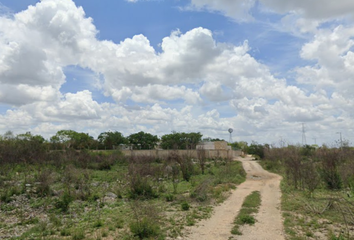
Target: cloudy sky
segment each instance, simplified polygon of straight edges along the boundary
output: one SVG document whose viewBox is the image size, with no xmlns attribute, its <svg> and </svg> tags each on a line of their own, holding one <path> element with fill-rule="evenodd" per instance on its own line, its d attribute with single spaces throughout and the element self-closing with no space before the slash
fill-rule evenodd
<svg viewBox="0 0 354 240">
<path fill-rule="evenodd" d="M 354 0 L 348 0 L 112 0 L 98 1 L 76 0 L 18 0 L 0 0 L 0 135 L 10 130 L 17 134 L 30 131 L 48 138 L 63 129 L 70 129 L 80 132 L 86 132 L 95 137 L 100 133 L 108 130 L 121 132 L 126 136 L 140 130 L 161 136 L 172 131 L 200 132 L 206 137 L 229 139 L 227 128 L 234 128 L 232 140 L 276 144 L 282 140 L 294 144 L 302 142 L 302 124 L 305 128 L 307 144 L 332 144 L 342 136 L 343 140 L 354 141 Z"/>
</svg>

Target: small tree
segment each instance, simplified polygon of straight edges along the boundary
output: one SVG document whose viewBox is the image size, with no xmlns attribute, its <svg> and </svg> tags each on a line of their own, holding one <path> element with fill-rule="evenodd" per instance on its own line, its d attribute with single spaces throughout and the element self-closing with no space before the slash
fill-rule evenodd
<svg viewBox="0 0 354 240">
<path fill-rule="evenodd" d="M 118 146 L 121 144 L 126 144 L 128 143 L 128 139 L 124 137 L 122 133 L 115 131 L 116 132 L 107 131 L 109 132 L 104 132 L 99 135 L 97 139 L 99 143 L 99 145 L 101 149 L 112 149 L 115 147 L 113 146 Z"/>
<path fill-rule="evenodd" d="M 179 166 L 182 173 L 182 176 L 185 181 L 189 181 L 194 171 L 194 167 L 191 158 L 187 157 L 189 156 L 180 157 L 177 153 L 173 152 L 169 154 L 168 161 L 177 163 Z"/>
<path fill-rule="evenodd" d="M 250 154 L 252 154 L 257 156 L 261 158 L 262 160 L 264 157 L 264 146 L 253 141 L 249 147 L 247 148 L 247 152 Z"/>
<path fill-rule="evenodd" d="M 320 178 L 319 174 L 316 169 L 315 163 L 313 161 L 309 161 L 302 164 L 302 177 L 304 185 L 308 190 L 310 194 L 311 197 L 318 186 L 320 183 Z"/>
<path fill-rule="evenodd" d="M 316 155 L 320 160 L 322 164 L 321 169 L 321 174 L 323 179 L 326 184 L 328 189 L 341 189 L 342 187 L 342 180 L 338 170 L 338 166 L 340 162 L 340 150 L 336 149 L 331 149 L 323 148 L 319 150 L 318 150 Z"/>
<path fill-rule="evenodd" d="M 198 161 L 200 168 L 202 172 L 202 174 L 204 174 L 206 162 L 206 150 L 204 149 L 198 149 L 197 152 L 198 157 Z"/>
<path fill-rule="evenodd" d="M 133 146 L 134 149 L 154 149 L 157 144 L 159 140 L 159 138 L 155 135 L 153 135 L 149 133 L 145 133 L 141 131 L 140 132 L 133 134 L 131 134 L 128 138 L 129 143 Z"/>
<path fill-rule="evenodd" d="M 179 133 L 181 132 L 172 132 L 171 134 L 167 134 L 162 136 L 161 139 L 161 147 L 164 149 L 195 149 L 197 144 L 201 141 L 202 135 L 201 133 L 197 132 L 183 133 L 185 132 Z"/>
</svg>

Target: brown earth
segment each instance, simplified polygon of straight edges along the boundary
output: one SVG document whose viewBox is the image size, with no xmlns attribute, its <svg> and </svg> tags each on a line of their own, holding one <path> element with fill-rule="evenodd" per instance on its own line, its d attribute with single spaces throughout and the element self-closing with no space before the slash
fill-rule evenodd
<svg viewBox="0 0 354 240">
<path fill-rule="evenodd" d="M 225 240 L 229 239 L 250 240 L 284 240 L 283 227 L 280 206 L 281 193 L 279 188 L 281 177 L 277 175 L 264 170 L 256 161 L 252 161 L 252 157 L 248 156 L 244 158 L 238 158 L 237 160 L 242 162 L 244 168 L 247 173 L 247 178 L 245 182 L 241 184 L 234 190 L 229 198 L 220 205 L 215 207 L 212 217 L 201 221 L 196 225 L 186 229 L 185 240 Z M 243 234 L 239 236 L 230 234 L 233 226 L 233 222 L 239 211 L 246 196 L 254 191 L 260 191 L 261 195 L 261 205 L 258 213 L 255 217 L 257 222 L 252 226 L 246 226 L 239 228 Z"/>
</svg>

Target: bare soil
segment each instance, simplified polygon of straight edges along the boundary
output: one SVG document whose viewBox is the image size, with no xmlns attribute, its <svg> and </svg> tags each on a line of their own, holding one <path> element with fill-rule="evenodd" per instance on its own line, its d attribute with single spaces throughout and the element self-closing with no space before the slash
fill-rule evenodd
<svg viewBox="0 0 354 240">
<path fill-rule="evenodd" d="M 220 205 L 215 208 L 211 218 L 201 221 L 194 226 L 186 228 L 185 240 L 225 240 L 229 239 L 250 240 L 285 240 L 284 236 L 282 220 L 280 208 L 280 202 L 281 194 L 279 185 L 281 180 L 280 176 L 269 172 L 263 169 L 257 162 L 252 160 L 251 155 L 244 158 L 238 158 L 237 160 L 242 162 L 244 168 L 247 173 L 247 180 L 241 184 L 234 190 L 229 198 Z M 240 228 L 243 235 L 238 236 L 230 234 L 233 226 L 233 222 L 239 211 L 246 196 L 254 191 L 259 191 L 261 194 L 261 205 L 258 213 L 255 217 L 257 222 L 252 226 L 244 226 Z"/>
</svg>

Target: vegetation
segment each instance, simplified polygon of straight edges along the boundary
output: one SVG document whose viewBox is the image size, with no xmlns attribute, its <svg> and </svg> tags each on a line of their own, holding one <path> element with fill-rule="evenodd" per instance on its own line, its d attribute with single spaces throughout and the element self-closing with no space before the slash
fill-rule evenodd
<svg viewBox="0 0 354 240">
<path fill-rule="evenodd" d="M 108 131 L 110 132 L 104 132 L 99 135 L 97 141 L 98 139 L 98 143 L 99 149 L 105 149 L 110 150 L 114 149 L 123 144 L 127 144 L 129 143 L 127 138 L 124 137 L 122 133 L 116 131 L 114 132 Z"/>
<path fill-rule="evenodd" d="M 235 219 L 234 222 L 235 225 L 231 231 L 232 234 L 237 235 L 242 235 L 242 233 L 239 228 L 242 225 L 246 224 L 251 225 L 255 224 L 256 220 L 255 219 L 255 214 L 257 214 L 261 203 L 261 199 L 260 192 L 256 191 L 255 191 L 248 195 L 244 201 L 241 209 L 239 213 Z"/>
<path fill-rule="evenodd" d="M 336 148 L 330 148 L 326 146 L 318 147 L 306 145 L 304 146 L 291 146 L 279 148 L 273 147 L 269 148 L 265 148 L 265 156 L 261 163 L 264 168 L 279 173 L 284 177 L 281 185 L 282 191 L 282 207 L 285 229 L 288 239 L 353 239 L 354 235 L 353 229 L 354 223 L 354 201 L 353 197 L 354 189 L 354 150 L 348 147 Z"/>
<path fill-rule="evenodd" d="M 46 142 L 36 136 L 30 134 L 14 136 L 10 133 L 0 139 L 0 238 L 9 239 L 140 239 L 163 239 L 168 237 L 175 238 L 182 235 L 184 226 L 192 225 L 201 219 L 209 217 L 213 206 L 226 198 L 230 190 L 245 179 L 245 173 L 240 163 L 224 159 L 208 159 L 203 156 L 203 171 L 198 159 L 193 159 L 189 156 L 177 156 L 173 153 L 165 159 L 156 159 L 146 156 L 126 158 L 118 151 L 92 151 L 85 148 L 93 145 L 81 144 L 74 131 L 63 131 L 56 135 L 58 141 Z M 111 134 L 102 135 L 99 149 L 106 144 L 107 148 L 113 143 L 104 142 Z M 83 140 L 96 140 L 82 137 Z M 120 135 L 114 132 L 115 137 Z"/>
<path fill-rule="evenodd" d="M 175 132 L 170 133 L 172 134 L 167 134 L 162 136 L 161 139 L 161 148 L 166 149 L 195 149 L 197 144 L 201 141 L 202 135 L 202 134 L 198 132 L 196 134 L 195 132 L 187 133 L 181 132 L 183 133 Z"/>
<path fill-rule="evenodd" d="M 129 143 L 132 145 L 133 149 L 154 149 L 157 144 L 159 140 L 159 138 L 155 135 L 153 135 L 149 133 L 145 133 L 141 131 L 140 132 L 133 134 L 131 134 L 128 138 Z"/>
</svg>

